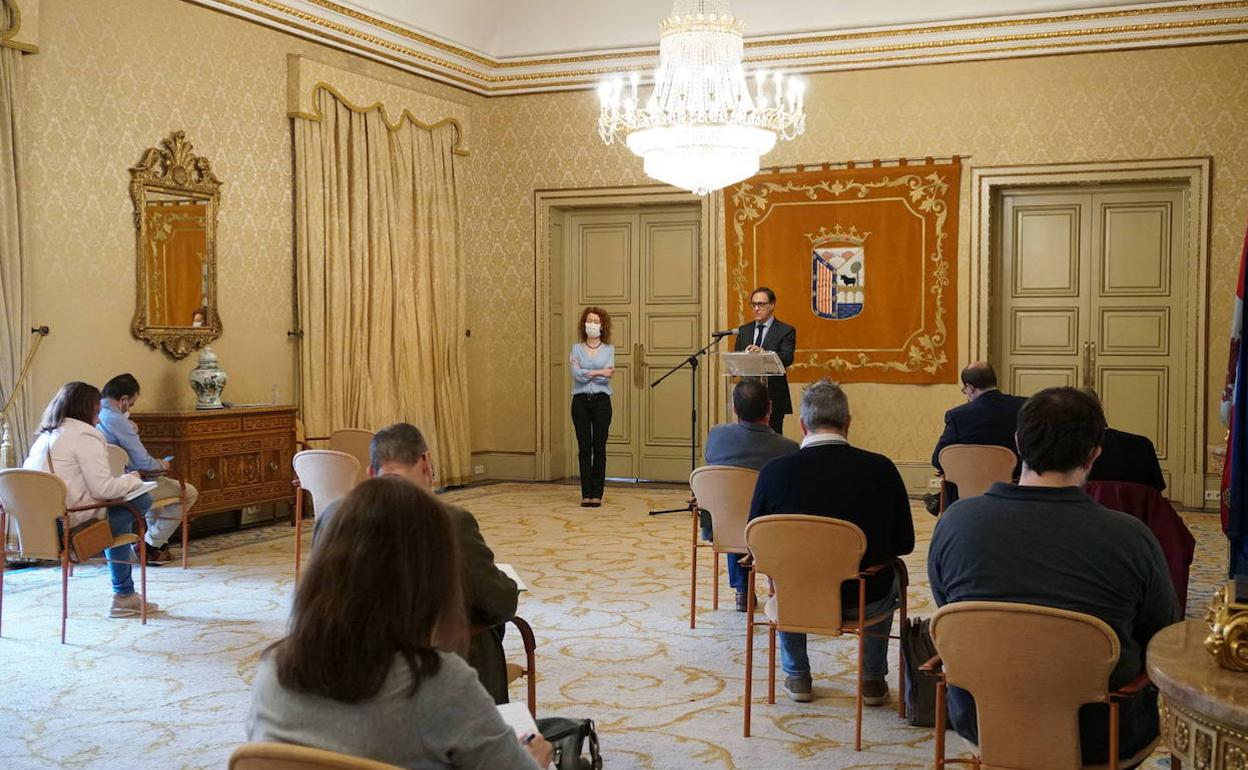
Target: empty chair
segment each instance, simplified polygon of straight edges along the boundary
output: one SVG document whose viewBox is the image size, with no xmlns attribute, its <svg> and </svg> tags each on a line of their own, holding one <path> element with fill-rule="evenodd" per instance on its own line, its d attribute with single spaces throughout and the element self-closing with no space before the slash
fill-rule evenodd
<svg viewBox="0 0 1248 770">
<path fill-rule="evenodd" d="M 973 444 L 953 444 L 941 450 L 939 460 L 946 481 L 956 485 L 958 500 L 981 495 L 996 482 L 1011 482 L 1018 459 L 1013 451 L 1001 446 Z M 946 508 L 944 488 L 942 484 L 940 511 Z"/>
<path fill-rule="evenodd" d="M 10 550 L 6 542 L 0 554 L 0 617 L 2 619 L 4 562 L 7 556 L 60 562 L 62 585 L 61 644 L 65 644 L 68 609 L 68 581 L 70 574 L 71 551 L 69 547 L 69 513 L 98 509 L 103 502 L 66 509 L 65 503 L 67 491 L 65 482 L 54 474 L 24 469 L 0 469 L 0 533 L 9 533 L 11 524 L 16 535 L 17 550 Z M 140 558 L 140 615 L 142 623 L 146 624 L 147 612 L 145 559 Z M 141 542 L 141 535 L 124 534 L 115 536 L 110 549 Z M 124 501 L 108 501 L 108 505 L 128 507 L 136 519 L 137 529 L 142 532 L 143 522 L 137 508 Z M 145 548 L 140 546 L 141 555 L 145 555 Z M 58 519 L 62 525 L 58 534 Z"/>
<path fill-rule="evenodd" d="M 696 468 L 690 476 L 690 487 L 697 502 L 693 511 L 693 533 L 691 557 L 690 628 L 694 628 L 696 619 L 696 602 L 698 533 L 699 509 L 709 512 L 712 520 L 713 538 L 711 545 L 712 560 L 713 609 L 718 609 L 719 554 L 748 554 L 744 533 L 754 489 L 759 471 L 737 467 L 711 465 Z"/>
<path fill-rule="evenodd" d="M 311 495 L 314 512 L 316 516 L 333 502 L 342 498 L 356 486 L 360 477 L 360 465 L 354 457 L 346 453 L 329 450 L 307 450 L 297 453 L 293 458 L 296 492 L 295 515 L 295 581 L 297 585 L 300 571 L 301 551 L 301 536 L 303 516 L 303 489 Z"/>
<path fill-rule="evenodd" d="M 754 590 L 757 573 L 769 576 L 774 592 L 763 609 L 769 638 L 768 703 L 775 703 L 775 663 L 777 631 L 838 636 L 849 632 L 858 636 L 855 750 L 861 750 L 864 631 L 892 614 L 866 617 L 866 577 L 891 567 L 896 570 L 899 586 L 900 628 L 906 625 L 908 572 L 900 558 L 864 569 L 859 566 L 866 549 L 866 535 L 851 522 L 828 517 L 792 514 L 774 514 L 757 518 L 746 525 L 745 536 L 754 563 L 749 575 L 745 672 L 744 735 L 749 738 L 753 672 Z M 843 619 L 841 586 L 848 581 L 858 581 L 858 617 Z M 904 716 L 905 668 L 898 654 L 898 712 Z"/>
<path fill-rule="evenodd" d="M 236 747 L 229 760 L 229 770 L 397 770 L 397 766 L 372 760 L 319 749 L 290 744 L 272 743 L 248 743 Z"/>
<path fill-rule="evenodd" d="M 305 436 L 299 442 L 304 449 L 310 448 L 311 442 L 326 442 L 329 450 L 341 452 L 348 454 L 356 458 L 360 465 L 360 481 L 367 477 L 367 470 L 370 464 L 370 445 L 375 432 L 369 430 L 353 428 L 334 430 L 329 436 Z"/>
<path fill-rule="evenodd" d="M 939 657 L 923 667 L 938 672 L 935 735 L 935 765 L 938 770 L 951 762 L 1023 770 L 1073 770 L 1090 767 L 1117 769 L 1119 701 L 1138 693 L 1148 682 L 1146 673 L 1119 690 L 1111 692 L 1107 683 L 1119 657 L 1120 643 L 1112 628 L 1098 618 L 1077 612 L 1020 603 L 972 601 L 947 604 L 936 612 L 929 627 Z M 945 690 L 948 684 L 967 690 L 975 698 L 979 741 L 973 760 L 945 760 Z M 1083 703 L 1108 703 L 1109 763 L 1092 766 L 1082 764 L 1078 712 Z M 1158 739 L 1121 764 L 1132 765 L 1146 758 L 1158 743 Z"/>
</svg>

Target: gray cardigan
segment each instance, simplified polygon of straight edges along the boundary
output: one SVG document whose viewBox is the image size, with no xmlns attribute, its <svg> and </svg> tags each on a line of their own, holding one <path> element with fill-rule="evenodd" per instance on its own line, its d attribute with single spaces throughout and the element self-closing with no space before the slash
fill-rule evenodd
<svg viewBox="0 0 1248 770">
<path fill-rule="evenodd" d="M 441 770 L 448 768 L 491 770 L 534 770 L 537 765 L 502 718 L 472 669 L 456 655 L 440 653 L 442 664 L 438 674 L 423 681 L 415 695 L 409 698 L 410 673 L 406 664 L 397 659 L 379 693 L 367 702 L 352 704 L 287 689 L 279 683 L 271 653 L 262 657 L 255 677 L 251 710 L 246 723 L 249 741 L 298 744 L 376 760 L 415 770 Z"/>
</svg>

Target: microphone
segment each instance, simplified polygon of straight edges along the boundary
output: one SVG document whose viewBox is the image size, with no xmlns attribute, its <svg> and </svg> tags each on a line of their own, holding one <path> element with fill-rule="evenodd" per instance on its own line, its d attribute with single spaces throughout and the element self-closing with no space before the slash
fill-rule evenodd
<svg viewBox="0 0 1248 770">
<path fill-rule="evenodd" d="M 712 337 L 718 339 L 727 336 L 731 336 L 736 334 L 736 329 L 730 329 L 728 330 L 716 331 L 711 334 Z"/>
</svg>

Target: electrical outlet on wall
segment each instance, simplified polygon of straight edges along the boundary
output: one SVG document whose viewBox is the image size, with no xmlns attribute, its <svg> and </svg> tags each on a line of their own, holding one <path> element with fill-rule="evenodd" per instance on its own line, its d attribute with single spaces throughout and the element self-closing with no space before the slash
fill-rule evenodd
<svg viewBox="0 0 1248 770">
<path fill-rule="evenodd" d="M 474 465 L 473 470 L 473 475 L 483 475 L 485 472 L 485 465 Z"/>
<path fill-rule="evenodd" d="M 928 487 L 934 489 L 939 489 L 941 485 L 941 479 L 935 477 L 931 477 L 928 482 Z"/>
<path fill-rule="evenodd" d="M 1221 495 L 1220 490 L 1206 490 L 1203 498 L 1207 501 L 1211 501 L 1215 502 L 1220 501 Z"/>
</svg>

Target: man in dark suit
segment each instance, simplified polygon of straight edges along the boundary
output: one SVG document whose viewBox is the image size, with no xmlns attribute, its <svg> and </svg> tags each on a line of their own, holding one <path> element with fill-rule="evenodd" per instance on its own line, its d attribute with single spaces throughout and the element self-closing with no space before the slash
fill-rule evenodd
<svg viewBox="0 0 1248 770">
<path fill-rule="evenodd" d="M 736 333 L 735 350 L 748 352 L 775 351 L 785 369 L 793 363 L 796 347 L 796 329 L 774 317 L 776 298 L 774 291 L 767 287 L 759 287 L 752 293 L 751 302 L 754 321 L 740 326 Z M 769 377 L 767 383 L 771 406 L 770 428 L 776 433 L 782 435 L 784 415 L 793 413 L 787 377 L 782 375 Z"/>
<path fill-rule="evenodd" d="M 1015 434 L 1018 413 L 1025 401 L 1022 397 L 1005 394 L 999 390 L 995 370 L 986 362 L 974 362 L 961 371 L 962 392 L 969 402 L 946 411 L 945 426 L 932 455 L 932 465 L 940 471 L 939 453 L 943 448 L 954 444 L 981 444 L 1003 446 L 1016 453 Z M 946 500 L 956 500 L 956 486 L 946 483 Z M 1021 472 L 1021 465 L 1016 465 L 1014 476 Z"/>
<path fill-rule="evenodd" d="M 1087 481 L 1113 481 L 1137 483 L 1163 491 L 1166 485 L 1155 447 L 1149 438 L 1145 436 L 1107 428 L 1102 438 L 1101 453 L 1094 463 Z M 1103 406 L 1097 393 L 1091 388 L 1081 389 L 1096 400 L 1098 404 Z"/>
<path fill-rule="evenodd" d="M 736 383 L 733 392 L 733 406 L 736 422 L 714 426 L 709 432 L 705 447 L 705 460 L 708 465 L 722 465 L 760 470 L 773 458 L 799 451 L 799 446 L 795 441 L 775 433 L 769 426 L 771 407 L 766 386 L 757 379 L 748 378 Z M 747 608 L 747 574 L 738 567 L 740 556 L 736 554 L 726 554 L 729 583 L 736 591 L 736 610 L 744 613 Z M 703 540 L 712 540 L 709 512 L 700 510 L 702 517 Z"/>
<path fill-rule="evenodd" d="M 468 609 L 468 618 L 474 632 L 470 638 L 466 660 L 477 672 L 481 683 L 498 704 L 508 702 L 506 660 L 502 644 L 504 624 L 516 614 L 519 591 L 515 582 L 496 567 L 493 552 L 485 542 L 475 517 L 463 508 L 443 503 L 460 544 L 463 573 L 461 578 Z M 408 423 L 396 423 L 377 432 L 370 445 L 370 476 L 398 475 L 428 490 L 433 491 L 434 470 L 427 443 L 419 429 Z M 317 530 L 334 514 L 336 503 L 317 516 Z"/>
<path fill-rule="evenodd" d="M 848 521 L 859 527 L 866 536 L 866 549 L 860 566 L 869 567 L 912 552 L 916 541 L 906 487 L 894 463 L 884 456 L 850 446 L 847 437 L 851 417 L 846 396 L 839 386 L 824 378 L 808 387 L 801 401 L 800 423 L 804 436 L 799 452 L 772 459 L 760 472 L 751 505 L 750 520 L 771 514 L 791 513 L 824 516 Z M 866 579 L 866 616 L 888 613 L 887 619 L 867 628 L 863 657 L 864 680 L 863 689 L 864 703 L 874 706 L 887 702 L 890 693 L 886 683 L 888 636 L 892 623 L 891 610 L 898 605 L 899 583 L 893 569 L 886 569 Z M 804 703 L 812 699 L 812 680 L 804 633 L 779 632 L 781 662 L 786 675 L 784 689 L 791 699 Z M 841 585 L 843 611 L 846 618 L 858 618 L 858 595 L 856 581 Z"/>
</svg>

